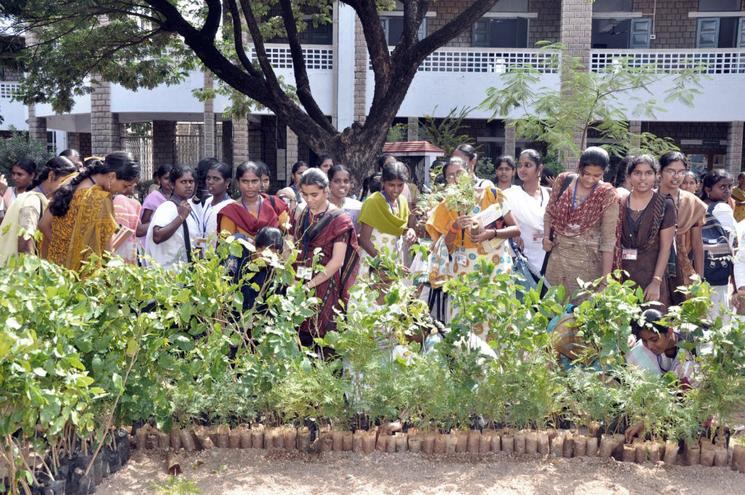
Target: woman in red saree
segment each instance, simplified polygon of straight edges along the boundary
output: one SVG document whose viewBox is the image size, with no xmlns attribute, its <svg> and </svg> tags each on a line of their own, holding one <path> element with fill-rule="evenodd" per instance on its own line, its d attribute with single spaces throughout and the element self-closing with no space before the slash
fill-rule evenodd
<svg viewBox="0 0 745 495">
<path fill-rule="evenodd" d="M 252 241 L 260 229 L 264 227 L 280 228 L 288 221 L 288 209 L 286 204 L 278 198 L 261 193 L 261 186 L 259 165 L 253 162 L 247 161 L 238 166 L 236 176 L 241 194 L 240 200 L 221 209 L 217 216 L 218 232 L 225 230 L 233 234 L 242 234 Z"/>
<path fill-rule="evenodd" d="M 316 297 L 320 299 L 320 306 L 316 315 L 302 323 L 299 333 L 301 343 L 305 346 L 314 346 L 313 337 L 323 337 L 327 332 L 336 330 L 335 312 L 344 310 L 349 298 L 349 289 L 354 284 L 359 267 L 358 246 L 352 218 L 329 201 L 329 184 L 327 176 L 318 169 L 312 168 L 303 173 L 300 183 L 301 192 L 307 206 L 298 210 L 293 217 L 290 232 L 300 250 L 297 262 L 297 275 L 306 280 L 306 287 L 315 290 Z M 313 265 L 314 251 L 320 248 L 320 257 L 315 264 L 323 266 L 322 270 L 314 272 Z"/>
</svg>

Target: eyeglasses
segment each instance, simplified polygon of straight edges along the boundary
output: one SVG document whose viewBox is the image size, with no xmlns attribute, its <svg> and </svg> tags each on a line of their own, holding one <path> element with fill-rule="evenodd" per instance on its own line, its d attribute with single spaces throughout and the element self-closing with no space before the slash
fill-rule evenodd
<svg viewBox="0 0 745 495">
<path fill-rule="evenodd" d="M 679 170 L 675 170 L 667 168 L 662 171 L 665 173 L 672 176 L 683 176 L 687 173 L 686 169 Z"/>
</svg>

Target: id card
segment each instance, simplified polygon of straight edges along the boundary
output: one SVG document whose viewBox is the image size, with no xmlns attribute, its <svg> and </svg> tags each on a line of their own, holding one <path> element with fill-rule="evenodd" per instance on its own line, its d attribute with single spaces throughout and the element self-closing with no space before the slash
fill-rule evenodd
<svg viewBox="0 0 745 495">
<path fill-rule="evenodd" d="M 300 266 L 297 270 L 296 274 L 299 279 L 310 281 L 312 278 L 312 268 L 308 267 Z"/>
<path fill-rule="evenodd" d="M 632 261 L 636 261 L 637 259 L 637 249 L 630 249 L 624 248 L 622 251 L 622 258 L 623 260 Z"/>
<path fill-rule="evenodd" d="M 454 254 L 454 256 L 455 262 L 459 265 L 463 267 L 467 267 L 468 265 L 468 258 L 465 252 L 458 252 Z"/>
</svg>

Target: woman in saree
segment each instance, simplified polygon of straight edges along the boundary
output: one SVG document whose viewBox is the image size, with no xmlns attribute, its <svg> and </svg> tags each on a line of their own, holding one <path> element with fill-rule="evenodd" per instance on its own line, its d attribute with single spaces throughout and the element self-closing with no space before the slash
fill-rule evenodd
<svg viewBox="0 0 745 495">
<path fill-rule="evenodd" d="M 381 176 L 381 190 L 370 195 L 363 203 L 359 218 L 360 230 L 359 244 L 368 256 L 372 258 L 377 257 L 380 251 L 386 249 L 395 259 L 400 264 L 404 264 L 406 247 L 412 245 L 417 239 L 414 229 L 409 227 L 410 213 L 409 204 L 402 194 L 404 187 L 408 180 L 408 169 L 402 162 L 394 162 L 384 164 Z"/>
<path fill-rule="evenodd" d="M 589 282 L 610 274 L 613 268 L 617 237 L 619 206 L 617 194 L 612 184 L 601 181 L 609 163 L 609 154 L 600 147 L 589 147 L 581 155 L 578 166 L 578 174 L 562 173 L 556 178 L 545 214 L 543 246 L 549 257 L 546 264 L 545 277 L 551 285 L 564 285 L 567 294 L 578 300 L 575 293 L 579 290 L 578 280 Z"/>
<path fill-rule="evenodd" d="M 112 246 L 117 254 L 123 258 L 127 263 L 135 265 L 138 263 L 138 249 L 141 245 L 135 235 L 138 224 L 141 207 L 140 203 L 133 197 L 136 183 L 132 183 L 126 190 L 121 193 L 116 195 L 113 200 L 114 210 L 114 216 L 119 228 L 112 240 Z"/>
<path fill-rule="evenodd" d="M 451 211 L 444 200 L 434 209 L 426 224 L 427 231 L 435 243 L 442 238 L 452 259 L 451 267 L 453 275 L 466 274 L 475 269 L 477 257 L 482 255 L 498 264 L 503 254 L 502 241 L 520 236 L 520 229 L 512 214 L 501 190 L 494 188 L 482 189 L 476 204 L 467 212 Z M 444 171 L 448 185 L 455 185 L 460 175 L 468 173 L 462 159 L 453 156 Z M 481 220 L 481 224 L 477 229 L 475 222 Z"/>
<path fill-rule="evenodd" d="M 261 193 L 261 176 L 260 165 L 254 162 L 248 161 L 238 166 L 236 173 L 236 177 L 241 195 L 239 200 L 223 207 L 217 215 L 217 223 L 220 232 L 227 231 L 231 234 L 242 234 L 251 243 L 259 230 L 264 227 L 272 227 L 279 228 L 285 224 L 288 218 L 288 209 L 286 204 L 278 198 Z"/>
<path fill-rule="evenodd" d="M 660 171 L 659 193 L 666 197 L 670 197 L 675 205 L 677 214 L 677 222 L 674 253 L 674 270 L 668 274 L 672 302 L 679 305 L 684 299 L 682 292 L 675 291 L 677 287 L 690 285 L 692 276 L 697 274 L 703 277 L 704 269 L 704 257 L 702 235 L 702 228 L 704 224 L 707 209 L 706 204 L 694 194 L 682 189 L 681 185 L 688 172 L 688 164 L 686 156 L 682 152 L 672 151 L 661 156 L 659 161 Z"/>
<path fill-rule="evenodd" d="M 306 204 L 304 208 L 298 208 L 292 219 L 290 233 L 300 251 L 298 256 L 296 269 L 299 277 L 305 280 L 306 288 L 315 290 L 315 295 L 320 301 L 320 305 L 315 316 L 305 321 L 299 331 L 300 342 L 305 346 L 314 346 L 313 339 L 336 329 L 335 315 L 339 312 L 343 313 L 349 298 L 349 289 L 354 284 L 359 267 L 358 248 L 357 238 L 351 217 L 329 201 L 329 183 L 326 174 L 317 168 L 312 168 L 303 173 L 300 184 L 301 191 Z M 320 248 L 320 257 L 314 264 L 314 252 Z M 313 269 L 319 265 L 323 267 L 319 272 Z"/>
<path fill-rule="evenodd" d="M 113 195 L 124 192 L 138 181 L 140 169 L 130 153 L 119 151 L 107 155 L 103 161 L 97 161 L 67 184 L 57 189 L 40 223 L 40 229 L 45 236 L 41 254 L 46 258 L 71 270 L 80 270 L 82 262 L 92 255 L 101 255 L 105 252 L 112 251 L 112 236 L 118 226 L 114 216 Z"/>
<path fill-rule="evenodd" d="M 6 266 L 10 258 L 22 253 L 31 254 L 37 254 L 37 244 L 35 236 L 42 215 L 48 206 L 49 199 L 57 189 L 77 171 L 77 166 L 66 158 L 59 156 L 51 159 L 42 167 L 28 191 L 18 195 L 12 205 L 6 212 L 0 232 L 0 266 Z"/>
<path fill-rule="evenodd" d="M 667 273 L 668 261 L 675 234 L 676 216 L 675 206 L 672 199 L 655 191 L 654 187 L 658 171 L 655 159 L 649 155 L 643 155 L 633 158 L 626 172 L 631 186 L 631 193 L 620 201 L 621 243 L 621 266 L 626 274 L 623 278 L 633 280 L 644 292 L 645 302 L 659 303 L 664 311 L 670 303 L 670 296 Z"/>
</svg>

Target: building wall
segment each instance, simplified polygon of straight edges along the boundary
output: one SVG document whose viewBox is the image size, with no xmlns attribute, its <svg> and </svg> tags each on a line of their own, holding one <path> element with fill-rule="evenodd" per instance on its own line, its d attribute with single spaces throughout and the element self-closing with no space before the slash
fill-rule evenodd
<svg viewBox="0 0 745 495">
<path fill-rule="evenodd" d="M 537 42 L 542 41 L 558 42 L 560 38 L 561 8 L 561 2 L 557 0 L 530 0 L 529 7 L 530 12 L 538 12 L 538 18 L 529 20 L 528 47 L 533 47 Z"/>
<path fill-rule="evenodd" d="M 646 16 L 655 16 L 654 29 L 656 39 L 651 41 L 651 49 L 690 49 L 696 47 L 696 40 L 697 18 L 689 18 L 689 12 L 698 12 L 698 0 L 634 0 L 633 8 L 634 12 L 641 12 Z M 741 10 L 745 10 L 745 0 L 741 1 Z"/>
<path fill-rule="evenodd" d="M 561 13 L 560 0 L 529 0 L 529 12 L 538 12 L 538 18 L 529 20 L 528 47 L 533 47 L 537 41 L 559 41 L 560 33 L 560 17 Z M 433 2 L 431 10 L 436 12 L 436 16 L 427 18 L 428 34 L 438 29 L 473 3 L 467 0 L 453 0 L 455 1 Z M 450 47 L 471 47 L 472 31 L 470 27 L 446 45 Z"/>
</svg>

